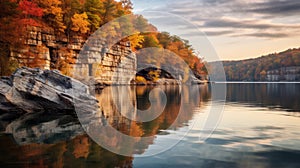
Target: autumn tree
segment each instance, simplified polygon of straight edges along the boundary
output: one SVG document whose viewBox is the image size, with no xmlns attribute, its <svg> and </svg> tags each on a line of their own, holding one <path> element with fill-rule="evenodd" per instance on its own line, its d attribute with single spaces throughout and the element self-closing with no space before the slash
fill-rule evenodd
<svg viewBox="0 0 300 168">
<path fill-rule="evenodd" d="M 42 9 L 38 7 L 38 5 L 34 2 L 26 0 L 17 1 L 3 0 L 0 4 L 2 11 L 0 17 L 0 46 L 1 44 L 0 59 L 1 64 L 0 67 L 1 71 L 1 75 L 9 75 L 12 71 L 18 67 L 18 63 L 16 59 L 10 58 L 10 53 L 11 48 L 23 48 L 25 44 L 25 40 L 27 32 L 26 29 L 29 26 L 40 26 L 39 21 L 43 14 Z"/>
<path fill-rule="evenodd" d="M 2 0 L 0 4 L 1 11 L 0 14 L 0 42 L 9 45 L 14 44 L 18 36 L 15 36 L 15 29 L 18 28 L 16 24 L 16 18 L 19 16 L 20 12 L 18 9 L 18 4 L 9 0 Z"/>
<path fill-rule="evenodd" d="M 113 0 L 102 0 L 103 8 L 103 9 L 101 13 L 102 20 L 102 24 L 104 24 L 114 19 L 114 18 L 118 17 L 117 12 L 118 8 L 117 10 L 117 3 Z"/>
<path fill-rule="evenodd" d="M 144 36 L 139 31 L 135 29 L 134 25 L 135 19 L 136 18 L 130 15 L 129 15 L 125 17 L 120 17 L 118 20 L 118 24 L 120 25 L 120 29 L 118 30 L 119 34 L 120 32 L 122 37 L 127 37 L 122 41 L 130 41 L 132 50 L 134 50 L 137 48 L 142 46 L 142 43 L 144 39 Z"/>
<path fill-rule="evenodd" d="M 163 48 L 167 48 L 170 44 L 171 42 L 171 38 L 170 34 L 166 32 L 161 32 L 163 33 L 159 33 L 157 36 L 157 40 L 158 38 L 159 43 Z"/>
<path fill-rule="evenodd" d="M 62 5 L 62 4 L 61 0 L 37 0 L 39 5 L 43 8 L 44 15 L 43 17 L 45 21 L 47 24 L 60 32 L 64 32 L 64 31 L 66 28 L 63 21 L 63 15 L 64 13 L 61 7 Z"/>
<path fill-rule="evenodd" d="M 149 27 L 150 27 L 150 25 L 146 19 L 141 15 L 137 15 L 135 19 L 134 25 L 137 30 L 141 32 L 151 31 Z"/>
<path fill-rule="evenodd" d="M 20 15 L 21 19 L 19 23 L 20 23 L 20 26 L 38 26 L 40 25 L 36 20 L 42 17 L 43 15 L 43 9 L 39 7 L 38 6 L 36 3 L 26 0 L 21 0 L 19 3 L 18 8 L 20 11 L 22 15 Z"/>
<path fill-rule="evenodd" d="M 122 0 L 120 1 L 124 9 L 125 13 L 123 14 L 130 14 L 133 8 L 133 4 L 132 4 L 131 0 Z"/>
<path fill-rule="evenodd" d="M 103 10 L 102 9 L 102 2 L 101 4 L 100 0 L 86 0 L 86 1 L 84 5 L 84 10 L 86 13 L 88 17 L 88 20 L 90 24 L 90 28 L 91 32 L 93 32 L 97 30 L 100 26 L 101 22 L 102 24 L 101 14 Z"/>
<path fill-rule="evenodd" d="M 5 75 L 9 75 L 10 71 L 9 67 L 8 66 L 10 62 L 9 60 L 10 50 L 9 52 L 10 45 L 14 43 L 15 39 L 14 31 L 13 26 L 13 21 L 18 13 L 17 8 L 17 4 L 8 0 L 4 0 L 0 2 L 0 7 L 2 11 L 0 13 L 0 74 L 1 76 Z"/>
<path fill-rule="evenodd" d="M 76 31 L 74 32 L 79 32 L 83 34 L 88 32 L 89 31 L 89 27 L 90 23 L 88 21 L 88 17 L 86 13 L 85 12 L 81 14 L 79 14 L 75 13 L 73 17 L 71 18 L 72 22 L 72 26 L 71 30 Z"/>
<path fill-rule="evenodd" d="M 23 37 L 26 36 L 26 30 L 27 26 L 39 26 L 40 24 L 40 20 L 43 15 L 43 11 L 42 10 L 36 3 L 26 0 L 19 1 L 18 3 L 15 1 L 5 0 L 3 2 L 0 6 L 3 10 L 1 13 L 0 18 L 0 41 L 8 44 L 17 47 L 24 43 L 24 41 Z"/>
<path fill-rule="evenodd" d="M 63 20 L 64 24 L 66 27 L 65 32 L 69 39 L 72 30 L 71 29 L 73 25 L 72 21 L 72 17 L 76 14 L 83 13 L 83 4 L 81 4 L 79 0 L 64 0 L 62 4 L 62 10 L 64 11 Z"/>
<path fill-rule="evenodd" d="M 143 48 L 154 47 L 160 47 L 159 43 L 156 37 L 156 36 L 149 34 L 150 35 L 145 35 L 144 40 L 142 44 Z"/>
</svg>

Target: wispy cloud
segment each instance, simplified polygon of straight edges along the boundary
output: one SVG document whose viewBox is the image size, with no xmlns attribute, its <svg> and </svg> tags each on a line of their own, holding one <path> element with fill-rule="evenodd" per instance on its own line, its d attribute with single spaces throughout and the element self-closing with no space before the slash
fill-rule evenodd
<svg viewBox="0 0 300 168">
<path fill-rule="evenodd" d="M 266 33 L 262 32 L 258 32 L 260 33 L 255 33 L 241 34 L 238 36 L 247 36 L 252 37 L 267 38 L 279 38 L 290 37 L 291 35 L 287 33 L 272 33 L 264 32 Z"/>
<path fill-rule="evenodd" d="M 270 0 L 269 1 L 263 2 L 259 2 L 251 4 L 251 5 L 247 11 L 250 12 L 263 14 L 268 15 L 270 15 L 270 17 L 276 16 L 280 16 L 285 17 L 288 15 L 299 15 L 300 13 L 300 1 L 298 0 L 282 0 L 278 1 Z"/>
<path fill-rule="evenodd" d="M 196 25 L 202 29 L 208 36 L 226 36 L 230 37 L 235 36 L 239 36 L 263 38 L 286 38 L 292 35 L 299 35 L 300 23 L 299 17 L 300 11 L 300 0 L 187 0 L 183 1 L 169 1 L 159 8 L 155 9 L 181 16 L 190 20 L 192 24 Z M 178 24 L 176 20 L 172 21 L 166 16 L 160 15 L 160 21 L 166 21 L 170 24 L 174 24 L 174 26 Z M 189 31 L 189 27 L 185 27 L 185 34 L 188 35 L 188 34 L 192 35 L 193 33 Z M 294 24 L 291 22 L 287 23 L 284 18 L 287 20 L 295 20 Z"/>
<path fill-rule="evenodd" d="M 180 36 L 188 37 L 192 37 L 196 35 L 194 34 L 197 34 L 197 36 L 201 36 L 199 35 L 206 36 L 204 35 L 213 36 L 226 35 L 230 35 L 230 34 L 232 35 L 236 32 L 228 30 L 218 31 L 206 30 L 208 31 L 203 31 L 203 33 L 199 32 L 189 32 L 180 34 Z"/>
</svg>

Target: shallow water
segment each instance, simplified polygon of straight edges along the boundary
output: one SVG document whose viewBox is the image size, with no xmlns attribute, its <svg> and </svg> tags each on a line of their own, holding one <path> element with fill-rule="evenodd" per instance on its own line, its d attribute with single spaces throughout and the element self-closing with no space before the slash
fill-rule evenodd
<svg viewBox="0 0 300 168">
<path fill-rule="evenodd" d="M 16 135 L 0 134 L 0 165 L 7 167 L 44 167 L 48 166 L 59 167 L 273 167 L 300 167 L 300 98 L 300 84 L 283 84 L 265 83 L 255 84 L 247 83 L 241 84 L 233 83 L 227 85 L 227 94 L 223 113 L 216 113 L 211 107 L 222 106 L 222 102 L 212 100 L 210 85 L 205 85 L 189 87 L 165 86 L 160 89 L 165 92 L 165 97 L 160 92 L 150 93 L 154 88 L 142 86 L 134 87 L 108 87 L 96 96 L 100 103 L 101 110 L 98 127 L 92 132 L 102 136 L 90 138 L 87 134 L 83 134 L 63 140 L 67 136 L 59 134 L 51 140 L 35 142 L 37 138 L 31 138 L 27 143 L 17 144 Z M 128 143 L 112 131 L 108 136 L 103 135 L 108 125 L 112 126 L 116 131 L 131 137 L 146 137 L 146 139 L 141 138 L 133 143 Z M 207 118 L 212 114 L 219 114 L 215 116 L 220 118 L 217 123 L 213 123 L 214 131 L 211 135 L 208 130 L 203 130 L 203 126 L 208 122 L 216 122 Z M 121 156 L 106 150 L 117 146 L 119 151 L 128 151 L 133 153 L 129 156 Z M 107 138 L 109 143 L 105 149 L 93 141 Z M 158 111 L 165 109 L 160 113 L 154 114 L 141 111 L 152 107 Z M 40 124 L 38 123 L 28 125 L 27 130 L 35 131 Z M 152 121 L 139 122 L 138 119 L 155 117 Z M 23 131 L 17 135 L 27 138 Z M 132 116 L 135 121 L 127 119 Z M 164 98 L 168 101 L 163 104 Z M 200 137 L 205 137 L 203 142 Z"/>
</svg>

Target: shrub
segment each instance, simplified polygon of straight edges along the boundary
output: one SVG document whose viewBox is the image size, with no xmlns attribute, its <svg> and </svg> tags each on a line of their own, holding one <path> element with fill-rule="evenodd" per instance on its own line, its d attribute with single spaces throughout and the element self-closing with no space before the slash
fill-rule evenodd
<svg viewBox="0 0 300 168">
<path fill-rule="evenodd" d="M 147 84 L 147 80 L 142 76 L 136 76 L 136 79 L 135 80 L 137 84 Z"/>
</svg>

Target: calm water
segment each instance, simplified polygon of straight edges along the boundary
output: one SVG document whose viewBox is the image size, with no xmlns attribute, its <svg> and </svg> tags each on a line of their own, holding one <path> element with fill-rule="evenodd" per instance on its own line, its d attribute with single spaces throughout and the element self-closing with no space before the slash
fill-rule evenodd
<svg viewBox="0 0 300 168">
<path fill-rule="evenodd" d="M 101 147 L 80 130 L 80 123 L 71 116 L 67 115 L 39 114 L 30 114 L 10 124 L 9 129 L 14 130 L 12 134 L 1 133 L 0 138 L 0 167 L 231 167 L 300 167 L 300 84 L 227 84 L 227 101 L 224 107 L 224 111 L 216 129 L 204 142 L 198 138 L 204 132 L 202 129 L 209 114 L 213 113 L 212 106 L 221 106 L 220 102 L 211 102 L 211 86 L 205 85 L 179 88 L 175 86 L 162 87 L 166 95 L 167 101 L 165 105 L 162 102 L 160 93 L 152 94 L 152 100 L 159 100 L 151 104 L 149 98 L 150 92 L 153 88 L 143 86 L 135 87 L 108 87 L 96 96 L 100 104 L 99 120 L 95 121 L 98 127 L 93 132 L 100 133 L 109 125 L 113 127 L 119 132 L 134 137 L 149 137 L 126 145 L 127 148 L 132 150 L 132 156 L 121 156 L 108 151 Z M 134 114 L 135 120 L 151 114 L 137 112 L 137 109 L 144 110 L 149 109 L 152 104 L 158 109 L 165 109 L 154 120 L 144 123 L 127 119 L 123 114 Z M 112 146 L 124 143 L 115 133 L 111 133 L 109 141 Z M 154 153 L 163 149 L 163 153 L 151 156 Z M 173 143 L 177 143 L 174 147 L 168 148 Z M 118 109 L 123 109 L 121 114 Z M 180 107 L 185 111 L 179 111 Z M 100 136 L 96 138 L 104 138 Z"/>
</svg>

